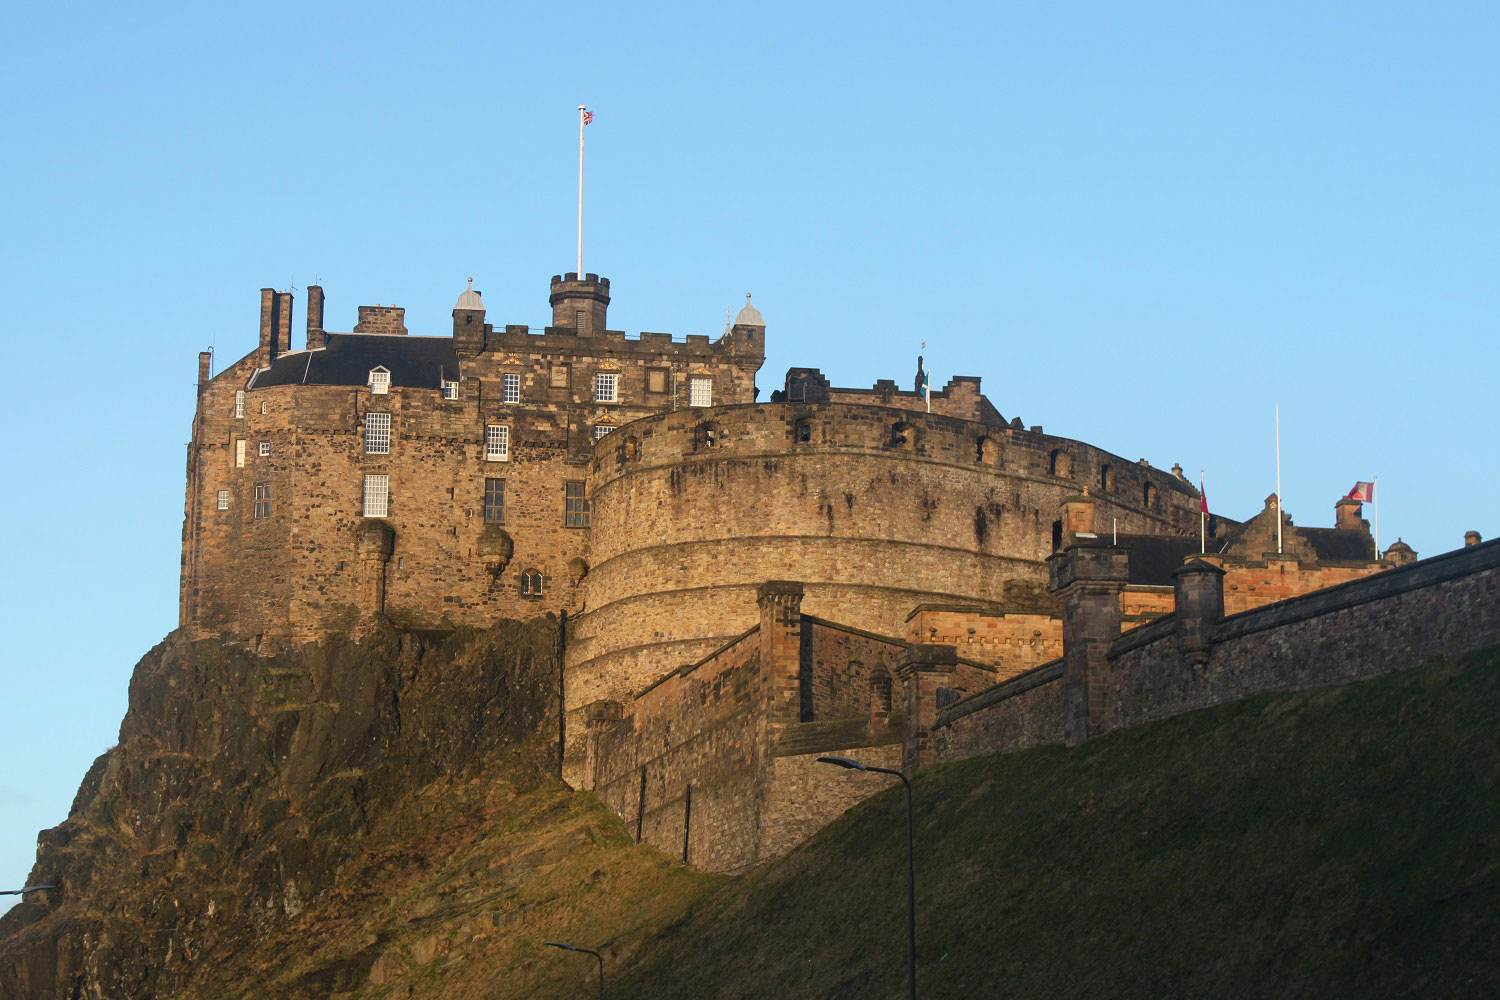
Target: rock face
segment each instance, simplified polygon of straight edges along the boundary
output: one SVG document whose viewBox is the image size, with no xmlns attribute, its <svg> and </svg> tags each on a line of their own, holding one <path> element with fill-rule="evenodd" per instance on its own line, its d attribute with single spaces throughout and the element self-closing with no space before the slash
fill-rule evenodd
<svg viewBox="0 0 1500 1000">
<path fill-rule="evenodd" d="M 135 667 L 119 744 L 97 759 L 84 779 L 65 822 L 41 834 L 33 881 L 57 882 L 60 890 L 32 896 L 0 918 L 0 997 L 32 1000 L 167 997 L 203 981 L 215 957 L 265 938 L 326 897 L 376 824 L 391 825 L 393 805 L 441 779 L 483 787 L 482 768 L 502 767 L 540 780 L 557 765 L 557 622 L 550 618 L 439 637 L 383 630 L 359 644 L 335 642 L 268 659 L 229 644 L 168 637 Z M 365 981 L 377 956 L 371 954 L 359 974 Z"/>
</svg>

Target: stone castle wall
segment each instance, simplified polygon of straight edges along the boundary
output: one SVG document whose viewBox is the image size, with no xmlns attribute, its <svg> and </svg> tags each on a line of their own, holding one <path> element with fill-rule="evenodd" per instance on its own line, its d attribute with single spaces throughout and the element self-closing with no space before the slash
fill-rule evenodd
<svg viewBox="0 0 1500 1000">
<path fill-rule="evenodd" d="M 656 415 L 630 425 L 597 447 L 592 477 L 594 514 L 585 609 L 578 619 L 569 650 L 570 707 L 625 697 L 670 667 L 700 658 L 752 624 L 754 589 L 765 579 L 794 578 L 805 582 L 807 613 L 887 635 L 901 635 L 911 610 L 921 603 L 1003 599 L 1013 581 L 1042 582 L 1059 504 L 1081 484 L 1051 472 L 1053 451 L 1068 449 L 1076 476 L 1112 462 L 1120 468 L 1098 502 L 1126 531 L 1166 533 L 1190 513 L 1193 502 L 1168 473 L 1128 463 L 1076 442 L 934 414 L 895 411 L 872 405 L 778 403 Z"/>
<path fill-rule="evenodd" d="M 1491 541 L 1239 613 L 1198 615 L 1194 608 L 1228 608 L 1227 577 L 1211 566 L 1193 563 L 1181 577 L 1209 590 L 1206 603 L 1179 585 L 1177 612 L 1123 634 L 1082 668 L 1086 676 L 1075 678 L 1071 695 L 1065 660 L 1055 660 L 941 710 L 933 739 L 940 759 L 951 760 L 1063 741 L 1068 737 L 1067 719 L 1082 712 L 1088 719 L 1087 737 L 1259 693 L 1343 683 L 1414 666 L 1433 656 L 1452 656 L 1500 643 L 1500 543 Z M 1072 705 L 1069 698 L 1084 698 L 1087 704 Z M 1084 582 L 1108 588 L 1108 580 Z"/>
</svg>

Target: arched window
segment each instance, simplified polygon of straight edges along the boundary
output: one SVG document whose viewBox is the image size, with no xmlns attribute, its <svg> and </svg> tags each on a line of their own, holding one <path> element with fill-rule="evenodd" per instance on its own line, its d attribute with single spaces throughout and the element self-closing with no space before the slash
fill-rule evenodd
<svg viewBox="0 0 1500 1000">
<path fill-rule="evenodd" d="M 1049 473 L 1053 475 L 1066 478 L 1072 476 L 1072 459 L 1069 453 L 1061 449 L 1054 449 L 1049 456 Z"/>
<path fill-rule="evenodd" d="M 807 443 L 811 441 L 812 434 L 811 421 L 805 417 L 794 421 L 793 434 L 793 441 L 796 443 Z"/>
<path fill-rule="evenodd" d="M 1152 509 L 1156 506 L 1157 493 L 1156 488 L 1148 482 L 1143 485 L 1143 505 L 1148 509 Z"/>
<path fill-rule="evenodd" d="M 695 428 L 695 446 L 699 448 L 714 448 L 718 446 L 721 438 L 720 430 L 715 423 L 702 423 Z"/>
<path fill-rule="evenodd" d="M 1110 464 L 1105 464 L 1101 466 L 1099 476 L 1099 483 L 1101 491 L 1108 491 L 1112 490 L 1114 483 L 1112 470 Z"/>
<path fill-rule="evenodd" d="M 914 432 L 911 424 L 903 420 L 897 420 L 891 427 L 890 443 L 893 447 L 904 448 L 912 448 L 914 440 Z"/>
<path fill-rule="evenodd" d="M 999 462 L 1000 449 L 998 443 L 992 438 L 988 436 L 980 436 L 976 443 L 976 460 L 982 464 L 993 466 L 997 466 Z"/>
<path fill-rule="evenodd" d="M 1059 519 L 1052 522 L 1052 548 L 1054 552 L 1058 551 L 1062 549 L 1063 533 L 1063 522 Z"/>
<path fill-rule="evenodd" d="M 543 592 L 544 579 L 542 574 L 536 570 L 525 570 L 520 574 L 519 591 L 522 596 L 531 597 L 540 597 Z"/>
</svg>

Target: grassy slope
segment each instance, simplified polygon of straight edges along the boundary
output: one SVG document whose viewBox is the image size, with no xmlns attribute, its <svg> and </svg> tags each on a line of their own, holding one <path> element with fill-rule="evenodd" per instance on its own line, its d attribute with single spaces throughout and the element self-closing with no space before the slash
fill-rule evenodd
<svg viewBox="0 0 1500 1000">
<path fill-rule="evenodd" d="M 946 765 L 920 774 L 917 784 L 920 985 L 923 997 L 1400 996 L 1500 996 L 1500 649 L 1481 654 L 1341 688 L 1260 697 L 1110 735 L 1076 749 L 1049 748 Z M 898 790 L 865 802 L 784 861 L 727 884 L 646 945 L 641 963 L 618 974 L 614 998 L 872 998 L 904 995 L 902 801 Z M 875 780 L 830 768 L 827 780 Z"/>
</svg>

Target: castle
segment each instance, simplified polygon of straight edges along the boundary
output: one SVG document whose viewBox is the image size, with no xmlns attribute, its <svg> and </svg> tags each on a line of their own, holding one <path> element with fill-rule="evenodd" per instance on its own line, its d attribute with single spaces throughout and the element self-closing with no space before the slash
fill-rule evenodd
<svg viewBox="0 0 1500 1000">
<path fill-rule="evenodd" d="M 1200 539 L 1200 494 L 1181 476 L 1004 418 L 968 376 L 933 392 L 885 380 L 866 390 L 835 387 L 816 369 L 793 368 L 767 402 L 757 400 L 767 323 L 749 301 L 718 338 L 609 330 L 609 280 L 571 273 L 551 279 L 552 325 L 540 331 L 488 324 L 481 294 L 470 287 L 457 298 L 449 337 L 409 336 L 401 307 L 360 305 L 352 333 L 325 331 L 323 289 L 307 289 L 305 349 L 292 349 L 292 295 L 263 288 L 258 347 L 215 374 L 204 352 L 188 460 L 180 607 L 181 626 L 192 638 L 225 637 L 269 651 L 388 623 L 410 629 L 446 629 L 550 612 L 566 615 L 564 776 L 576 787 L 593 789 L 646 839 L 702 866 L 727 871 L 787 849 L 871 788 L 816 780 L 809 767 L 819 753 L 858 752 L 871 761 L 916 763 L 937 751 L 936 713 L 1027 677 L 1062 656 L 1069 608 L 1057 576 L 1057 554 L 1099 546 L 1119 555 L 1107 590 L 1112 635 L 1173 613 L 1182 597 L 1176 574 L 1189 559 L 1222 575 L 1224 613 L 1248 610 L 1414 561 L 1401 542 L 1378 554 L 1356 500 L 1339 500 L 1332 529 L 1296 527 L 1272 499 L 1244 524 L 1215 516 L 1209 538 Z"/>
</svg>

